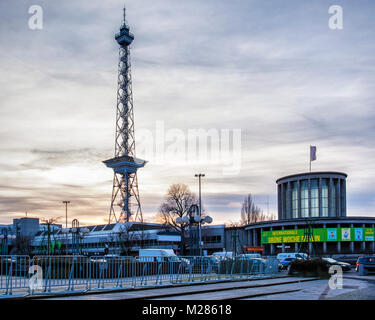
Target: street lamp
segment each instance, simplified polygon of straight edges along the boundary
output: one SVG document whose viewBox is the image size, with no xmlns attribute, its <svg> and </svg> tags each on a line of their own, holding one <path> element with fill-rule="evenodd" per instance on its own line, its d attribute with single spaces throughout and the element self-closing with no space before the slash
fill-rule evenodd
<svg viewBox="0 0 375 320">
<path fill-rule="evenodd" d="M 197 205 L 192 205 L 189 210 L 189 214 L 183 217 L 177 217 L 176 219 L 176 223 L 181 225 L 184 224 L 189 224 L 190 241 L 190 245 L 191 255 L 195 255 L 196 253 L 194 248 L 195 248 L 194 244 L 196 239 L 193 235 L 193 225 L 198 225 L 198 230 L 201 231 L 201 225 L 207 223 L 212 223 L 213 219 L 209 216 L 207 216 L 203 218 L 200 214 L 199 209 Z M 202 255 L 202 245 L 201 232 L 199 232 L 198 241 L 199 239 L 199 254 Z"/>
<path fill-rule="evenodd" d="M 195 177 L 198 177 L 199 181 L 199 218 L 201 218 L 202 214 L 202 210 L 201 193 L 201 178 L 206 176 L 204 175 L 206 174 L 198 173 L 200 174 L 195 174 Z M 199 240 L 200 256 L 202 256 L 202 236 L 201 227 L 201 223 L 199 223 Z M 196 222 L 200 222 L 200 219 L 199 221 Z"/>
<path fill-rule="evenodd" d="M 65 201 L 67 200 L 61 202 L 64 204 L 65 204 L 66 210 L 66 228 L 68 228 L 68 222 L 67 217 L 68 217 L 67 213 L 68 203 L 69 205 L 70 201 Z"/>
</svg>

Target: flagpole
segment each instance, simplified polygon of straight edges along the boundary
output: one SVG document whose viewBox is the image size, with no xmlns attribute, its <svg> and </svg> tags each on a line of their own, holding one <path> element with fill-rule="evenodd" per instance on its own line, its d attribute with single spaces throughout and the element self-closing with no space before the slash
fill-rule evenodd
<svg viewBox="0 0 375 320">
<path fill-rule="evenodd" d="M 310 144 L 309 155 L 310 159 L 309 166 L 309 170 L 311 173 L 311 146 Z"/>
</svg>

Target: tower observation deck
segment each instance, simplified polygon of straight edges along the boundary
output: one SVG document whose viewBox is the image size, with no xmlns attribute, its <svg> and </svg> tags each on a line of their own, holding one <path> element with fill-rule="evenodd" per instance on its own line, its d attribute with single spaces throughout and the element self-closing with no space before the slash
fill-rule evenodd
<svg viewBox="0 0 375 320">
<path fill-rule="evenodd" d="M 134 123 L 131 70 L 130 57 L 130 45 L 134 39 L 134 35 L 130 31 L 125 19 L 126 12 L 124 7 L 123 18 L 123 22 L 120 28 L 120 32 L 115 35 L 115 39 L 119 45 L 118 83 L 117 94 L 116 123 L 115 146 L 115 154 L 113 158 L 103 161 L 106 166 L 113 169 L 114 173 L 111 203 L 108 223 L 136 221 L 142 222 L 143 220 L 137 180 L 137 169 L 144 167 L 146 161 L 135 157 L 135 146 Z"/>
</svg>

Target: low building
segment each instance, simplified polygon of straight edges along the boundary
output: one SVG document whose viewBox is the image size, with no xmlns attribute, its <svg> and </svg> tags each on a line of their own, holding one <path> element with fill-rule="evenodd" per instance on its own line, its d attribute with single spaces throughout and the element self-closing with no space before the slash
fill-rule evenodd
<svg viewBox="0 0 375 320">
<path fill-rule="evenodd" d="M 13 228 L 13 233 L 18 237 L 32 238 L 33 237 L 39 232 L 40 225 L 39 224 L 39 218 L 23 217 L 18 219 L 13 219 L 13 225 L 12 230 Z"/>
<path fill-rule="evenodd" d="M 210 255 L 214 252 L 222 251 L 225 246 L 225 225 L 221 224 L 223 225 L 206 225 L 202 226 L 202 242 L 203 254 Z"/>
<path fill-rule="evenodd" d="M 164 225 L 149 223 L 128 222 L 126 223 L 120 223 L 97 225 L 87 226 L 75 228 L 50 228 L 50 231 L 44 228 L 38 232 L 32 241 L 32 254 L 70 254 L 75 253 L 91 255 L 117 254 L 120 255 L 137 255 L 140 248 L 158 248 L 173 249 L 177 251 L 181 240 L 179 234 L 170 230 Z"/>
</svg>

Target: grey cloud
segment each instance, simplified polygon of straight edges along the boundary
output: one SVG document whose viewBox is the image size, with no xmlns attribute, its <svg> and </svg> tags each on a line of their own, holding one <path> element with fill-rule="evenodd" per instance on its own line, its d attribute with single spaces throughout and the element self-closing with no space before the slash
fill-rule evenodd
<svg viewBox="0 0 375 320">
<path fill-rule="evenodd" d="M 153 129 L 155 120 L 165 120 L 167 127 L 185 130 L 192 128 L 242 128 L 243 159 L 241 174 L 236 177 L 211 177 L 208 182 L 219 189 L 211 196 L 206 195 L 208 211 L 218 215 L 218 220 L 232 217 L 236 220 L 240 213 L 228 203 L 240 201 L 243 192 L 275 196 L 275 180 L 278 176 L 306 169 L 306 151 L 310 143 L 318 144 L 318 161 L 313 165 L 321 169 L 348 169 L 351 179 L 350 184 L 367 199 L 373 199 L 366 193 L 375 172 L 372 162 L 374 155 L 374 48 L 374 21 L 369 14 L 375 6 L 369 0 L 360 5 L 342 0 L 345 12 L 344 32 L 328 30 L 328 3 L 323 0 L 309 3 L 298 1 L 219 1 L 131 0 L 126 3 L 128 11 L 128 21 L 135 38 L 132 48 L 132 68 L 136 128 Z M 0 75 L 0 169 L 1 189 L 15 194 L 1 199 L 3 217 L 8 212 L 23 212 L 25 206 L 31 206 L 35 212 L 59 212 L 51 199 L 70 197 L 83 207 L 75 212 L 84 219 L 107 216 L 113 174 L 100 162 L 113 155 L 114 123 L 118 52 L 113 36 L 120 24 L 122 3 L 117 1 L 38 1 L 44 10 L 45 28 L 39 32 L 27 28 L 28 8 L 34 1 L 0 1 L 0 48 Z M 143 170 L 147 179 L 139 180 L 144 213 L 151 216 L 157 211 L 164 190 L 173 182 L 196 183 L 190 176 L 196 169 L 207 171 L 209 166 L 181 168 L 173 165 L 167 168 L 149 163 Z M 83 169 L 90 168 L 99 176 L 88 175 L 85 183 L 66 180 L 57 184 L 51 182 L 53 171 L 70 167 L 81 170 L 78 175 L 88 173 Z M 369 202 L 348 198 L 353 212 L 370 208 Z M 32 187 L 38 179 L 50 188 Z M 16 152 L 10 146 L 28 146 Z M 158 185 L 158 193 L 149 192 L 154 186 Z M 29 197 L 16 197 L 29 191 Z"/>
</svg>

